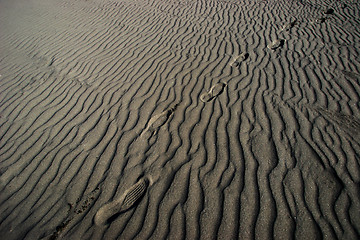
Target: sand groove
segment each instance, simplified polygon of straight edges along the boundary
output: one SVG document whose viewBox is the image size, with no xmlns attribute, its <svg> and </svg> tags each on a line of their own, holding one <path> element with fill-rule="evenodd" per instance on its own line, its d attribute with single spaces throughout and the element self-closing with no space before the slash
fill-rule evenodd
<svg viewBox="0 0 360 240">
<path fill-rule="evenodd" d="M 168 0 L 164 1 L 92 0 L 2 0 L 0 12 L 0 234 L 8 239 L 289 239 L 360 239 L 360 202 L 358 185 L 360 181 L 360 126 L 359 97 L 360 85 L 359 4 L 355 1 L 292 1 Z"/>
</svg>

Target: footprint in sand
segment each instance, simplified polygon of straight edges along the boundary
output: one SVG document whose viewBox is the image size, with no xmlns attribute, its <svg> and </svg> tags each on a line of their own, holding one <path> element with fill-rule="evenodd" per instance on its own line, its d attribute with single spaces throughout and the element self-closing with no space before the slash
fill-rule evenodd
<svg viewBox="0 0 360 240">
<path fill-rule="evenodd" d="M 343 70 L 341 71 L 344 76 L 356 81 L 358 81 L 359 78 L 360 80 L 360 74 L 354 72 Z"/>
<path fill-rule="evenodd" d="M 326 16 L 319 17 L 315 18 L 312 22 L 313 23 L 319 24 L 323 23 L 328 19 L 330 18 L 328 17 L 326 17 L 333 14 L 334 12 L 334 10 L 330 8 L 328 9 L 323 12 Z"/>
<path fill-rule="evenodd" d="M 226 84 L 221 82 L 212 86 L 208 93 L 204 93 L 200 96 L 200 100 L 203 102 L 209 102 L 215 98 L 223 92 L 225 87 L 228 85 Z"/>
<path fill-rule="evenodd" d="M 297 23 L 297 20 L 296 20 L 289 22 L 285 24 L 281 30 L 282 31 L 290 31 L 290 29 L 294 27 Z"/>
<path fill-rule="evenodd" d="M 330 8 L 324 11 L 324 13 L 328 15 L 333 14 L 334 13 L 334 9 Z"/>
<path fill-rule="evenodd" d="M 149 178 L 143 177 L 136 183 L 131 187 L 124 192 L 121 196 L 113 201 L 102 206 L 97 212 L 94 218 L 94 221 L 97 226 L 102 226 L 108 224 L 120 214 L 128 210 L 136 204 L 144 195 L 150 183 Z"/>
<path fill-rule="evenodd" d="M 165 124 L 176 109 L 178 105 L 177 103 L 175 106 L 169 109 L 164 111 L 161 113 L 150 118 L 149 123 L 148 121 L 147 126 L 140 135 L 142 137 L 144 137 L 144 135 L 148 135 L 148 139 L 149 138 L 155 134 L 161 126 Z"/>
<path fill-rule="evenodd" d="M 284 45 L 285 41 L 284 39 L 277 39 L 275 40 L 268 45 L 267 47 L 272 50 L 275 50 L 282 47 Z"/>
<path fill-rule="evenodd" d="M 241 63 L 242 62 L 246 60 L 249 56 L 249 53 L 243 53 L 239 55 L 233 57 L 229 64 L 231 65 L 229 66 L 235 67 L 239 67 Z"/>
<path fill-rule="evenodd" d="M 315 22 L 318 23 L 324 23 L 325 22 L 327 18 L 325 17 L 320 17 L 316 19 Z"/>
<path fill-rule="evenodd" d="M 310 23 L 315 24 L 319 24 L 324 23 L 327 19 L 327 17 L 319 17 L 317 18 L 316 18 L 310 21 Z"/>
</svg>

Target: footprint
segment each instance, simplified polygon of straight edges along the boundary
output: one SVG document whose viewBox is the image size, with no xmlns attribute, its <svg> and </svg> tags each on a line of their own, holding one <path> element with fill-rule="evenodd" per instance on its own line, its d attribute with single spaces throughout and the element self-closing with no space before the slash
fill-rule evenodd
<svg viewBox="0 0 360 240">
<path fill-rule="evenodd" d="M 319 24 L 323 23 L 328 19 L 325 17 L 319 17 L 315 19 L 310 22 L 312 23 L 315 24 L 313 23 Z"/>
<path fill-rule="evenodd" d="M 323 12 L 328 15 L 329 15 L 334 13 L 334 9 L 330 8 L 325 11 Z"/>
<path fill-rule="evenodd" d="M 341 73 L 342 71 L 343 75 L 353 80 L 358 81 L 359 78 L 360 80 L 360 74 L 349 71 L 342 70 Z"/>
<path fill-rule="evenodd" d="M 327 20 L 326 19 L 325 17 L 320 17 L 316 19 L 315 22 L 318 23 L 323 23 Z"/>
<path fill-rule="evenodd" d="M 214 98 L 211 94 L 207 92 L 208 93 L 205 93 L 200 96 L 200 100 L 205 103 L 210 101 Z"/>
<path fill-rule="evenodd" d="M 154 135 L 161 126 L 165 124 L 176 109 L 178 105 L 177 103 L 175 106 L 161 113 L 150 118 L 149 122 L 148 122 L 147 126 L 143 131 L 140 136 L 143 137 L 145 134 L 150 133 L 151 134 L 147 137 L 149 138 Z"/>
<path fill-rule="evenodd" d="M 216 97 L 221 94 L 226 86 L 226 84 L 222 82 L 216 84 L 210 89 L 210 93 L 211 92 L 213 97 Z"/>
<path fill-rule="evenodd" d="M 233 57 L 233 58 L 230 62 L 230 66 L 235 67 L 239 67 L 241 63 L 242 62 L 246 60 L 249 56 L 249 53 L 243 53 L 241 54 Z"/>
<path fill-rule="evenodd" d="M 200 96 L 200 100 L 206 103 L 212 100 L 223 92 L 225 87 L 228 85 L 222 82 L 221 82 L 212 86 L 209 92 L 205 93 Z"/>
<path fill-rule="evenodd" d="M 288 31 L 292 28 L 297 24 L 297 20 L 295 20 L 290 22 L 286 24 L 285 24 L 281 30 L 282 31 Z"/>
<path fill-rule="evenodd" d="M 124 192 L 121 196 L 113 201 L 102 206 L 97 212 L 94 218 L 94 221 L 97 226 L 105 225 L 109 223 L 116 217 L 120 214 L 126 211 L 135 205 L 143 196 L 145 194 L 150 182 L 148 178 L 143 177 L 136 183 L 131 187 Z"/>
<path fill-rule="evenodd" d="M 268 45 L 267 47 L 272 50 L 275 50 L 283 46 L 285 42 L 285 40 L 283 39 L 279 39 L 275 40 Z"/>
</svg>

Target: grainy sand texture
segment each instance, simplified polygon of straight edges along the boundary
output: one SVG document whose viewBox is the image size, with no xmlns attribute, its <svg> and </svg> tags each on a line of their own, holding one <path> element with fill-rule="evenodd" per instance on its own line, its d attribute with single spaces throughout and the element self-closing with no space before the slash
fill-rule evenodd
<svg viewBox="0 0 360 240">
<path fill-rule="evenodd" d="M 66 0 L 0 0 L 0 238 L 5 240 L 30 239 L 156 239 L 360 239 L 360 2 L 355 0 Z"/>
</svg>

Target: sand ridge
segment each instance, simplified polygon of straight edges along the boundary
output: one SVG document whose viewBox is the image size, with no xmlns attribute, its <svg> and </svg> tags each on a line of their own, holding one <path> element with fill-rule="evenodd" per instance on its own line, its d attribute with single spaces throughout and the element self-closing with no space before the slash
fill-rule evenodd
<svg viewBox="0 0 360 240">
<path fill-rule="evenodd" d="M 0 0 L 0 235 L 10 239 L 290 239 L 360 239 L 360 203 L 358 186 L 360 179 L 360 120 L 359 103 L 360 81 L 359 1 L 310 0 L 239 0 L 166 0 L 162 1 L 142 0 Z"/>
</svg>

